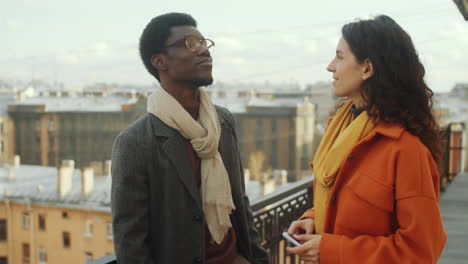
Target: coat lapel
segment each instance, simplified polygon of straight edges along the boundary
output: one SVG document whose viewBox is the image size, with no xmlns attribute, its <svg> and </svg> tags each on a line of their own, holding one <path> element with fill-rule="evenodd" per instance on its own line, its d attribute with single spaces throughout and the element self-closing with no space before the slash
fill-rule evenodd
<svg viewBox="0 0 468 264">
<path fill-rule="evenodd" d="M 217 109 L 218 117 L 220 124 L 221 132 L 218 150 L 221 155 L 224 164 L 226 169 L 228 171 L 228 175 L 231 186 L 231 189 L 234 196 L 235 192 L 235 191 L 232 187 L 234 183 L 233 182 L 232 175 L 233 173 L 228 170 L 233 169 L 231 167 L 231 160 L 228 158 L 232 156 L 230 155 L 234 155 L 237 153 L 234 153 L 235 149 L 236 148 L 233 148 L 232 142 L 226 142 L 225 138 L 232 133 L 229 128 L 224 119 L 224 118 L 219 117 L 223 114 Z"/>
<path fill-rule="evenodd" d="M 185 144 L 184 139 L 177 130 L 169 127 L 165 124 L 158 118 L 150 113 L 152 117 L 153 123 L 153 128 L 154 132 L 157 137 L 165 137 L 166 139 L 162 144 L 162 148 L 167 155 L 176 171 L 177 176 L 184 185 L 191 195 L 196 201 L 198 205 L 202 208 L 200 198 L 200 193 L 197 187 L 192 170 L 190 163 L 186 145 Z"/>
</svg>

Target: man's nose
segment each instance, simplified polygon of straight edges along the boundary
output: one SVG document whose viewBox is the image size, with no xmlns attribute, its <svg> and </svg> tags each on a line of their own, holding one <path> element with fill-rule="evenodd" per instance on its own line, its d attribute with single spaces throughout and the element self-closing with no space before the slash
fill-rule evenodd
<svg viewBox="0 0 468 264">
<path fill-rule="evenodd" d="M 197 55 L 200 56 L 210 56 L 211 54 L 208 48 L 202 45 L 198 48 L 197 53 Z"/>
</svg>

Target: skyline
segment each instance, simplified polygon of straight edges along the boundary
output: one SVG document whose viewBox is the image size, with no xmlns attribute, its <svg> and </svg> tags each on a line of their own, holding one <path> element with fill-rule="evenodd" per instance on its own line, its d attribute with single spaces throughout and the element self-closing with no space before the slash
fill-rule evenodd
<svg viewBox="0 0 468 264">
<path fill-rule="evenodd" d="M 294 1 L 286 5 L 269 1 L 222 3 L 212 0 L 200 2 L 180 1 L 168 3 L 154 3 L 150 1 L 141 1 L 137 5 L 122 1 L 103 0 L 95 3 L 89 0 L 79 2 L 48 0 L 42 1 L 21 0 L 5 3 L 0 12 L 0 30 L 6 39 L 0 43 L 0 78 L 24 80 L 41 79 L 51 82 L 63 82 L 67 86 L 80 86 L 97 82 L 148 85 L 156 82 L 145 70 L 138 55 L 138 39 L 147 22 L 156 15 L 172 11 L 191 13 L 198 22 L 198 27 L 204 36 L 217 42 L 212 53 L 214 60 L 213 76 L 217 82 L 296 83 L 302 85 L 319 82 L 331 82 L 332 76 L 325 68 L 333 57 L 342 26 L 358 17 L 367 18 L 371 15 L 386 14 L 395 19 L 411 36 L 426 68 L 426 79 L 430 87 L 437 92 L 449 91 L 457 82 L 468 82 L 468 62 L 464 53 L 468 43 L 468 22 L 464 21 L 453 1 L 444 0 L 410 1 L 397 0 L 392 2 L 363 0 L 351 3 L 347 1 L 323 2 L 318 5 L 305 0 Z"/>
</svg>

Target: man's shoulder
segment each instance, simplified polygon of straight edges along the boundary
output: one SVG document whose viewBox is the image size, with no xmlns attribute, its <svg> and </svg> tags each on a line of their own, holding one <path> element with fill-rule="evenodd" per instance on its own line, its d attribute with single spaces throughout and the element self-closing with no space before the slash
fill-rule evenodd
<svg viewBox="0 0 468 264">
<path fill-rule="evenodd" d="M 218 118 L 219 118 L 221 124 L 225 123 L 226 124 L 232 127 L 233 127 L 234 121 L 233 115 L 231 113 L 227 108 L 217 105 L 215 105 L 215 108 L 218 114 Z"/>
<path fill-rule="evenodd" d="M 151 114 L 147 113 L 144 114 L 140 116 L 140 117 L 125 128 L 118 136 L 119 137 L 127 137 L 134 138 L 136 139 L 141 138 L 150 131 L 151 125 L 151 118 L 152 120 Z"/>
</svg>

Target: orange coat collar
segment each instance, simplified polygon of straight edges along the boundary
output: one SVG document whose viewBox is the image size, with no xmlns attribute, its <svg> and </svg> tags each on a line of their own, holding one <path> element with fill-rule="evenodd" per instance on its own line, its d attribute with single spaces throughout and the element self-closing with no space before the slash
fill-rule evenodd
<svg viewBox="0 0 468 264">
<path fill-rule="evenodd" d="M 374 131 L 384 136 L 389 137 L 393 139 L 398 139 L 403 133 L 405 129 L 404 127 L 397 123 L 389 123 L 379 122 L 375 128 Z"/>
</svg>

